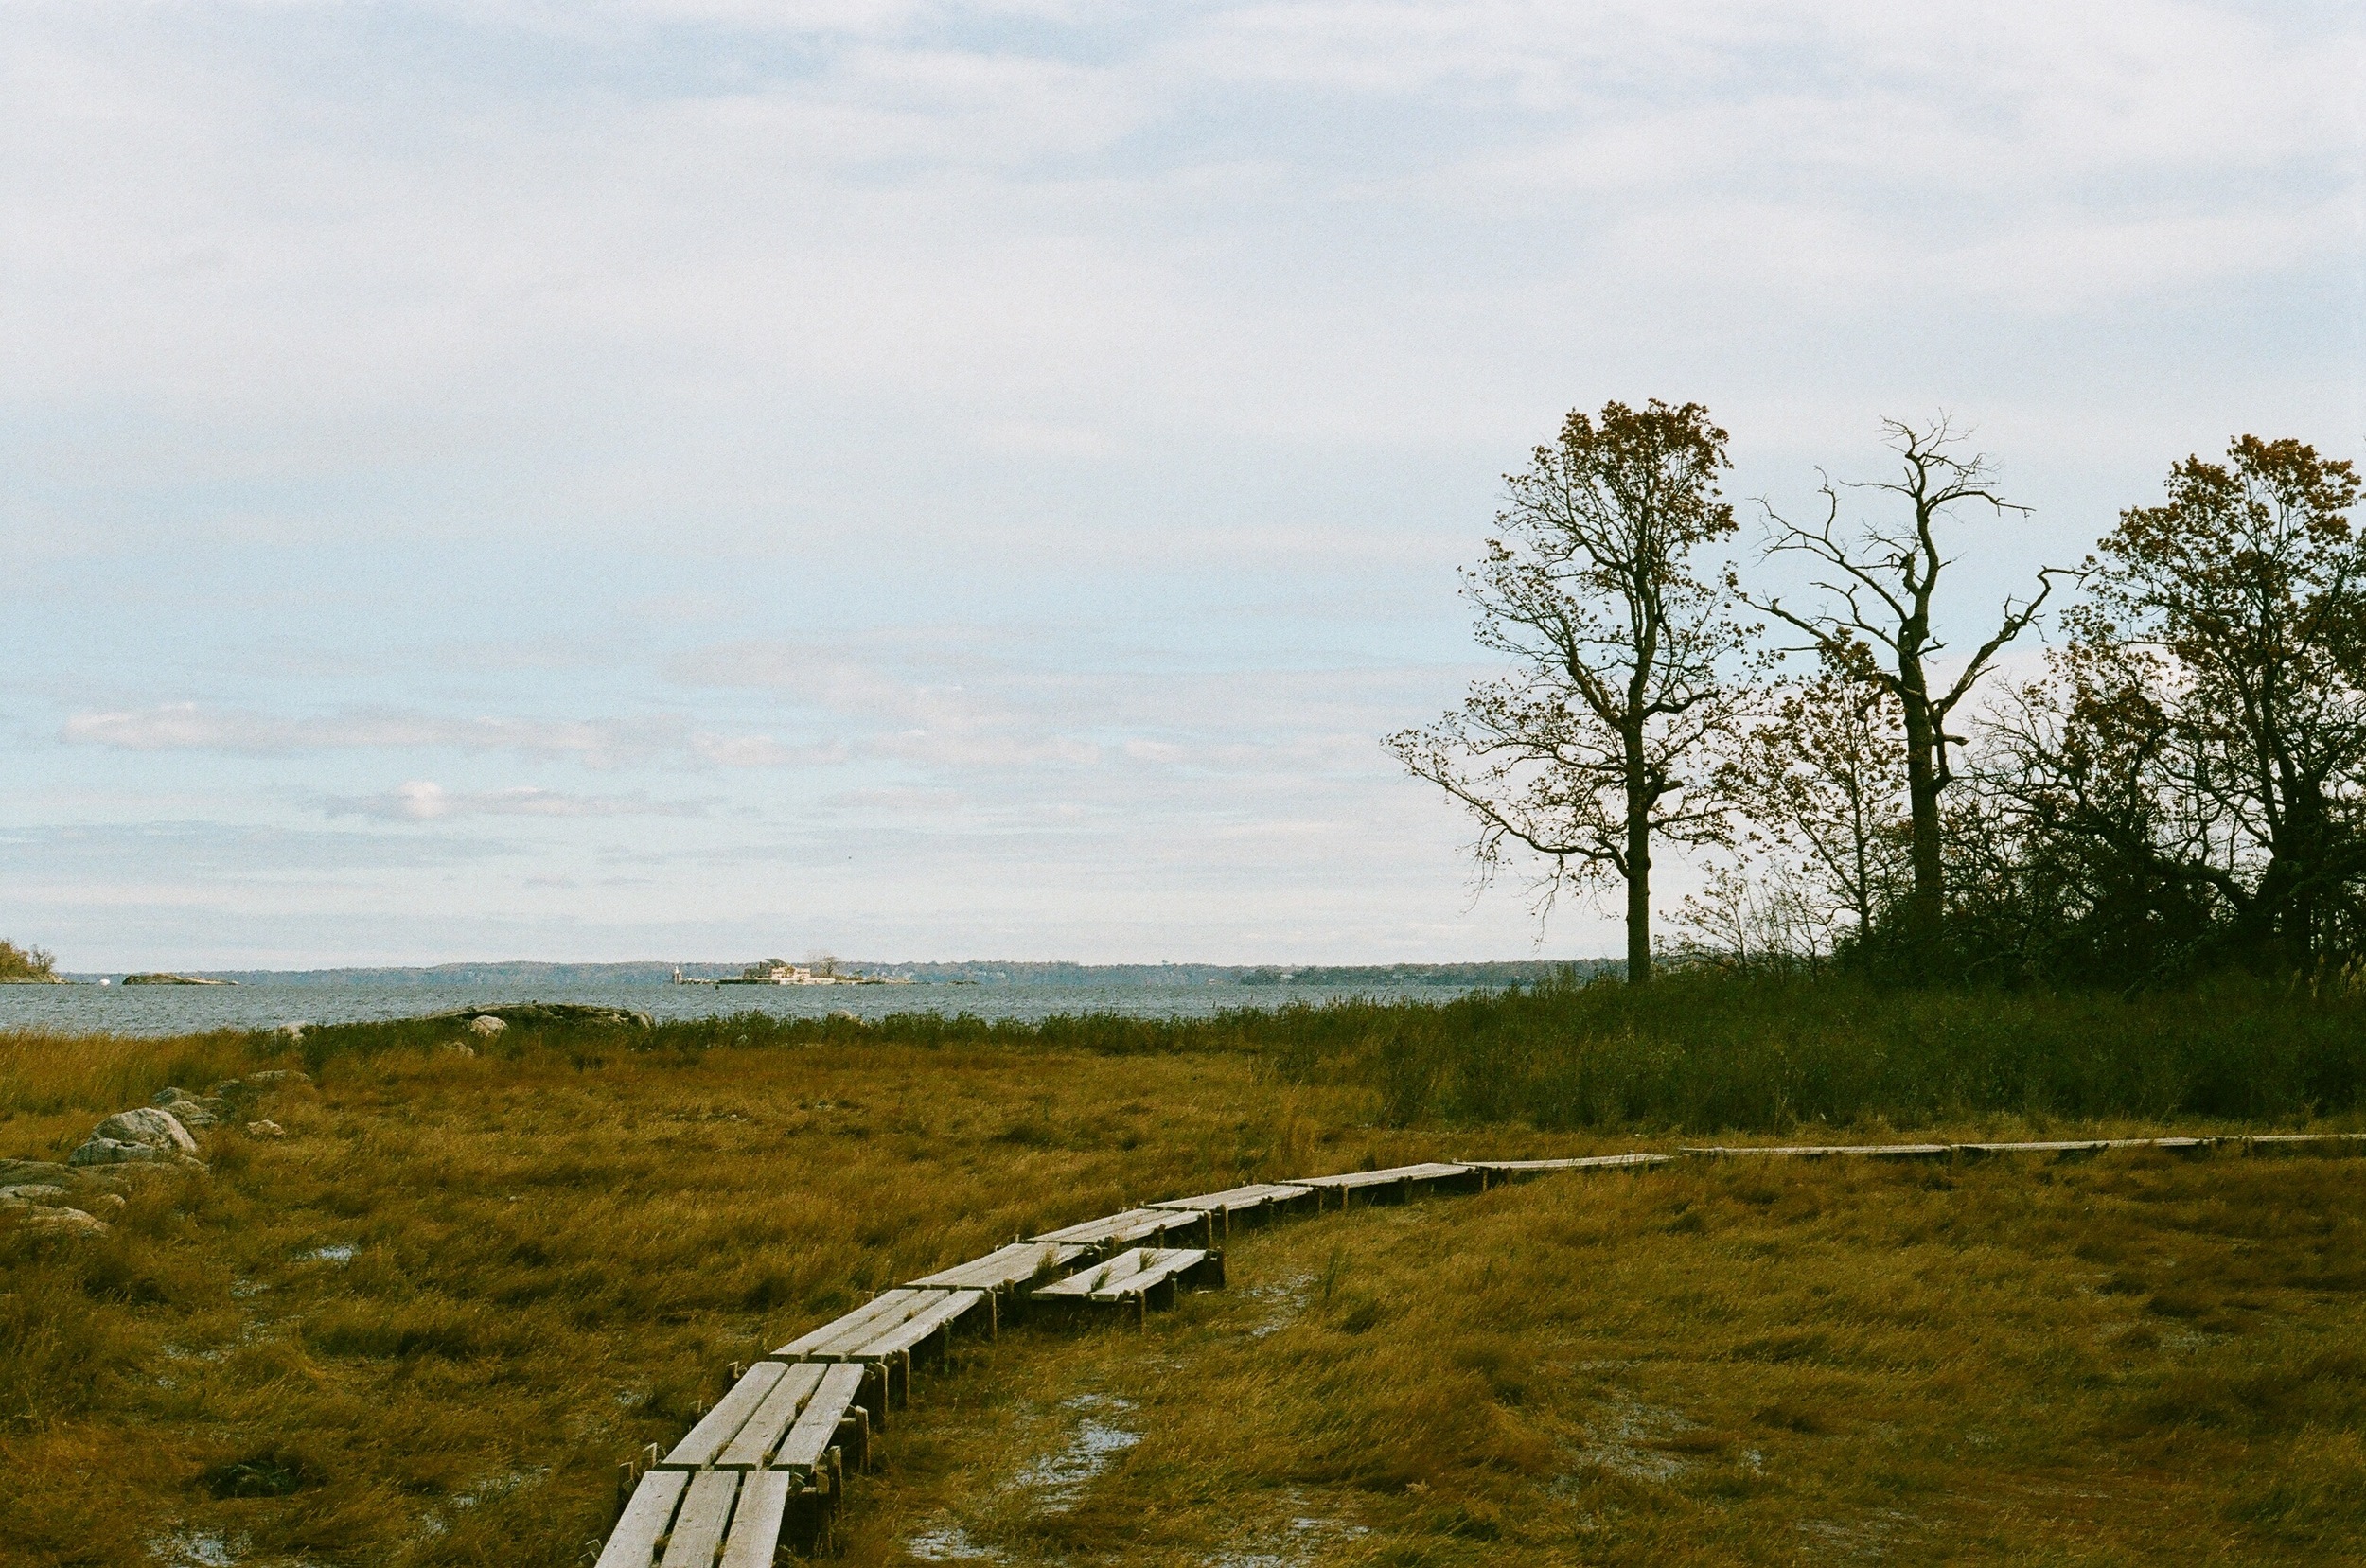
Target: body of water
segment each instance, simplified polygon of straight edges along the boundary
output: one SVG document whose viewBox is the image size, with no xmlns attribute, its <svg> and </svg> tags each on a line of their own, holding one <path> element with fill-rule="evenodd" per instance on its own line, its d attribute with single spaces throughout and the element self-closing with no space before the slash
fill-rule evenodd
<svg viewBox="0 0 2366 1568">
<path fill-rule="evenodd" d="M 0 986 L 0 1030 L 32 1029 L 154 1036 L 230 1029 L 270 1029 L 288 1022 L 326 1023 L 380 1020 L 522 1001 L 606 1005 L 645 1012 L 661 1021 L 753 1011 L 785 1017 L 818 1017 L 843 1011 L 864 1018 L 922 1012 L 1030 1021 L 1059 1013 L 1100 1013 L 1138 1016 L 1204 1016 L 1230 1009 L 1280 1007 L 1353 997 L 1443 1001 L 1468 988 L 1443 985 L 1332 987 L 1312 985 L 1060 985 L 1009 984 L 793 987 L 539 981 L 519 984 L 273 984 L 267 981 L 229 986 Z"/>
</svg>

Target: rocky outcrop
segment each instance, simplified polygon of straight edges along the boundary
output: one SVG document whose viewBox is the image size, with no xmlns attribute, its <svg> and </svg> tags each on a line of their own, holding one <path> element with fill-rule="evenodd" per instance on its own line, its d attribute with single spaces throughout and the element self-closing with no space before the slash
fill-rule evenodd
<svg viewBox="0 0 2366 1568">
<path fill-rule="evenodd" d="M 197 1154 L 199 1145 L 181 1121 L 169 1111 L 151 1106 L 117 1112 L 98 1123 L 92 1136 L 93 1139 L 135 1143 L 161 1149 L 169 1154 Z"/>
<path fill-rule="evenodd" d="M 154 1105 L 166 1111 L 186 1128 L 203 1128 L 217 1125 L 226 1119 L 227 1108 L 219 1098 L 201 1097 L 176 1087 L 168 1087 L 158 1093 L 153 1101 Z"/>
<path fill-rule="evenodd" d="M 121 1165 L 169 1165 L 175 1162 L 175 1156 L 170 1151 L 145 1143 L 93 1136 L 75 1149 L 68 1156 L 68 1163 L 77 1168 Z"/>
<path fill-rule="evenodd" d="M 234 986 L 240 983 L 233 980 L 163 972 L 126 975 L 119 983 L 123 985 Z"/>
<path fill-rule="evenodd" d="M 471 1033 L 489 1038 L 499 1035 L 506 1031 L 508 1025 L 503 1018 L 486 1013 L 471 1018 L 467 1027 Z"/>
<path fill-rule="evenodd" d="M 475 1019 L 491 1018 L 510 1027 L 563 1025 L 583 1025 L 650 1030 L 655 1023 L 649 1013 L 598 1005 L 528 1002 L 463 1009 L 428 1015 L 428 1021 L 453 1021 L 471 1028 Z"/>
<path fill-rule="evenodd" d="M 266 1094 L 291 1083 L 309 1083 L 308 1075 L 292 1069 L 272 1069 L 220 1083 L 203 1096 L 174 1085 L 158 1092 L 154 1104 L 119 1111 L 103 1119 L 64 1162 L 0 1159 L 0 1214 L 16 1228 L 46 1235 L 70 1237 L 101 1235 L 109 1228 L 106 1217 L 122 1212 L 126 1199 L 102 1188 L 123 1185 L 133 1171 L 148 1168 L 205 1170 L 196 1134 L 241 1119 Z M 245 1122 L 250 1136 L 283 1137 L 286 1131 L 274 1122 L 258 1119 Z"/>
</svg>

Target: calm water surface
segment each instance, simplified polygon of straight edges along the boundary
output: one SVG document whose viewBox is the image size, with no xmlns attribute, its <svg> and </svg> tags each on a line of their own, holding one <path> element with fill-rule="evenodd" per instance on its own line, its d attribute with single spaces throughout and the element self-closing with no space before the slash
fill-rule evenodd
<svg viewBox="0 0 2366 1568">
<path fill-rule="evenodd" d="M 784 1017 L 817 1017 L 842 1011 L 868 1019 L 899 1013 L 930 1013 L 1032 1021 L 1057 1013 L 1104 1013 L 1137 1016 L 1201 1016 L 1241 1008 L 1270 1009 L 1351 997 L 1442 1001 L 1461 993 L 1450 986 L 1331 988 L 1318 986 L 1045 986 L 1022 984 L 795 987 L 542 982 L 517 985 L 248 984 L 231 987 L 0 986 L 0 1030 L 46 1029 L 153 1036 L 228 1029 L 269 1029 L 287 1022 L 332 1023 L 397 1018 L 507 1002 L 539 1001 L 608 1005 L 646 1012 L 661 1021 L 754 1011 Z"/>
</svg>

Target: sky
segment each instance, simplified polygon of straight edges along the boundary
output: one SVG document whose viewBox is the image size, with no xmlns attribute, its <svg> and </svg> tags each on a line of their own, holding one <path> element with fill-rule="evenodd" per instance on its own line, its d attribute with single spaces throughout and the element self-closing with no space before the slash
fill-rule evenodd
<svg viewBox="0 0 2366 1568">
<path fill-rule="evenodd" d="M 1474 891 L 1464 822 L 1380 747 L 1491 672 L 1456 590 L 1525 453 L 1576 406 L 1699 399 L 1732 434 L 1731 497 L 1796 506 L 1817 477 L 1880 474 L 1880 419 L 1951 412 L 2031 516 L 1966 529 L 1950 614 L 1964 631 L 2044 564 L 2072 561 L 2179 458 L 2251 431 L 2366 456 L 2366 22 L 2346 3 L 1879 5 L 1857 0 L 1068 4 L 581 0 L 349 4 L 0 4 L 0 933 L 54 949 L 66 969 L 785 956 L 1330 962 L 1594 956 L 1619 945 L 1604 910 L 1566 904 L 1542 923 L 1515 886 Z"/>
</svg>

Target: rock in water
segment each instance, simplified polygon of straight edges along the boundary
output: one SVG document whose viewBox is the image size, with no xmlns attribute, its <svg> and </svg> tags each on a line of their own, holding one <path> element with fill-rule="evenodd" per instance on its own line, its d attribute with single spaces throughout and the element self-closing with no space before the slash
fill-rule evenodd
<svg viewBox="0 0 2366 1568">
<path fill-rule="evenodd" d="M 482 1014 L 471 1018 L 467 1027 L 470 1032 L 487 1038 L 499 1035 L 506 1031 L 508 1025 L 502 1018 L 488 1014 Z"/>
<path fill-rule="evenodd" d="M 153 1107 L 142 1107 L 116 1113 L 104 1120 L 93 1131 L 92 1139 L 138 1143 L 171 1153 L 197 1154 L 199 1146 L 181 1121 L 170 1112 Z"/>
</svg>

